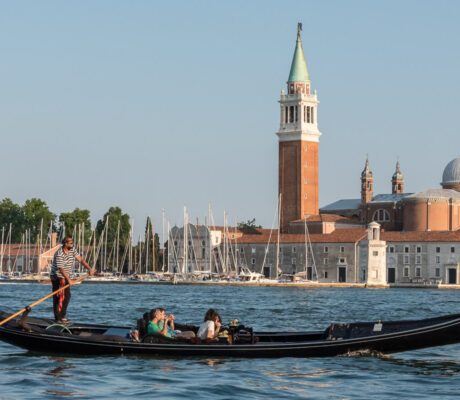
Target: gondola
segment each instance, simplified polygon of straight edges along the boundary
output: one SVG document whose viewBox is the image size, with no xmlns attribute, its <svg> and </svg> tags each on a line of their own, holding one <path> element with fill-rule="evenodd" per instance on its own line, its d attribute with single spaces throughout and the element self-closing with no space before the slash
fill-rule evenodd
<svg viewBox="0 0 460 400">
<path fill-rule="evenodd" d="M 322 331 L 299 332 L 256 332 L 242 325 L 227 327 L 228 336 L 211 343 L 170 339 L 157 335 L 147 335 L 138 343 L 129 338 L 130 327 L 111 326 L 76 323 L 67 326 L 56 324 L 50 319 L 28 317 L 23 319 L 30 329 L 26 330 L 18 324 L 19 319 L 12 319 L 0 327 L 0 340 L 30 350 L 49 353 L 93 355 L 106 354 L 132 354 L 155 355 L 174 357 L 192 356 L 257 357 L 327 357 L 372 352 L 387 354 L 436 346 L 452 344 L 460 342 L 460 314 L 418 320 L 357 322 L 345 324 L 332 324 Z M 175 325 L 184 330 L 197 330 L 194 326 Z M 0 312 L 0 318 L 6 318 L 9 314 Z"/>
</svg>

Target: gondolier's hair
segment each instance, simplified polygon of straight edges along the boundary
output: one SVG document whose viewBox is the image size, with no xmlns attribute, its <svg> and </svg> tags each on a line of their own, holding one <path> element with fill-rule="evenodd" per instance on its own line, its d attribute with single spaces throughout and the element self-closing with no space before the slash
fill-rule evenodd
<svg viewBox="0 0 460 400">
<path fill-rule="evenodd" d="M 67 235 L 68 236 L 65 236 L 62 240 L 62 245 L 63 245 L 69 240 L 73 240 L 73 239 L 72 237 Z"/>
</svg>

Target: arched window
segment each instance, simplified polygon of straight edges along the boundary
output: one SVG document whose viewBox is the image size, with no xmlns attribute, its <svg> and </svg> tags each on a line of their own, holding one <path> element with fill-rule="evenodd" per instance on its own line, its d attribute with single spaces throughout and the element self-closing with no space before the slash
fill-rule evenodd
<svg viewBox="0 0 460 400">
<path fill-rule="evenodd" d="M 388 221 L 390 220 L 390 216 L 387 210 L 381 209 L 379 209 L 375 211 L 373 215 L 373 221 L 381 222 Z"/>
</svg>

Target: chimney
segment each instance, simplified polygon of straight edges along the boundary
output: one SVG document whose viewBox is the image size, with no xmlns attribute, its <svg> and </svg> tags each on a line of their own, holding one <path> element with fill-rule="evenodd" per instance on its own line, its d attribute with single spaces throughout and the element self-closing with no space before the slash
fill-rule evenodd
<svg viewBox="0 0 460 400">
<path fill-rule="evenodd" d="M 56 233 L 52 233 L 51 236 L 51 248 L 54 248 L 56 245 L 57 234 Z"/>
</svg>

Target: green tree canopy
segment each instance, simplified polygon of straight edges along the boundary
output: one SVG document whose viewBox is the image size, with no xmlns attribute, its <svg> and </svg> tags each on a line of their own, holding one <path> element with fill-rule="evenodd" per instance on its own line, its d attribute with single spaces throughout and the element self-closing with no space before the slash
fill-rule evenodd
<svg viewBox="0 0 460 400">
<path fill-rule="evenodd" d="M 25 228 L 31 230 L 31 237 L 34 238 L 39 234 L 43 222 L 43 228 L 45 232 L 51 223 L 54 226 L 56 215 L 52 213 L 47 205 L 43 200 L 36 198 L 31 199 L 27 200 L 22 208 L 24 213 L 25 221 Z"/>
<path fill-rule="evenodd" d="M 5 229 L 5 233 L 4 240 L 6 240 L 10 224 L 12 225 L 12 230 L 11 243 L 19 243 L 21 240 L 21 236 L 25 229 L 25 218 L 24 211 L 22 207 L 15 203 L 9 198 L 4 198 L 0 203 L 0 231 L 3 227 Z"/>
<path fill-rule="evenodd" d="M 59 216 L 59 223 L 60 221 L 59 232 L 60 236 L 62 236 L 64 229 L 66 235 L 73 236 L 74 232 L 78 234 L 80 226 L 80 231 L 84 229 L 85 244 L 88 244 L 91 236 L 90 210 L 76 208 L 73 212 L 61 213 Z"/>
<path fill-rule="evenodd" d="M 155 258 L 155 262 L 154 271 L 158 271 L 160 268 L 159 251 L 160 247 L 159 238 L 158 234 L 154 233 L 154 237 L 152 241 L 152 233 L 154 232 L 154 228 L 152 223 L 150 217 L 147 217 L 146 225 L 145 230 L 145 241 L 147 242 L 149 258 L 149 265 L 145 267 L 147 271 L 152 271 L 153 260 L 152 259 L 152 253 Z"/>
<path fill-rule="evenodd" d="M 114 245 L 117 239 L 118 223 L 120 223 L 119 241 L 119 257 L 120 261 L 128 242 L 131 226 L 129 220 L 130 218 L 128 214 L 123 214 L 123 213 L 120 207 L 110 207 L 108 211 L 104 214 L 103 218 L 98 221 L 96 225 L 96 233 L 100 239 L 108 217 L 107 242 L 107 252 L 110 252 Z M 101 249 L 101 257 L 108 257 L 104 252 L 104 245 Z M 125 258 L 125 266 L 127 265 L 128 257 Z M 105 233 L 104 238 L 105 240 Z"/>
<path fill-rule="evenodd" d="M 237 227 L 240 229 L 246 229 L 263 228 L 261 227 L 263 226 L 255 224 L 256 220 L 254 217 L 252 220 L 249 220 L 245 222 L 240 222 Z"/>
</svg>

